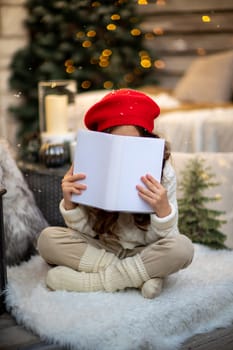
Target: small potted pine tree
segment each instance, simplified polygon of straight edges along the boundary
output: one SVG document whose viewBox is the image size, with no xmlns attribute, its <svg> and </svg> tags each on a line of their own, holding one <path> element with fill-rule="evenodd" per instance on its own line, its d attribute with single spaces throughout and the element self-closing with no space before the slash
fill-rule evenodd
<svg viewBox="0 0 233 350">
<path fill-rule="evenodd" d="M 210 167 L 204 167 L 204 160 L 197 157 L 189 161 L 188 161 L 185 169 L 182 173 L 182 177 L 179 186 L 182 196 L 178 199 L 179 211 L 179 228 L 181 233 L 189 237 L 193 242 L 203 244 L 215 248 L 225 248 L 224 242 L 227 237 L 220 231 L 221 225 L 226 221 L 222 219 L 223 211 L 208 208 L 208 204 L 222 198 L 218 195 L 212 196 L 207 196 L 204 192 L 208 189 L 216 186 L 219 184 L 214 181 L 214 175 L 211 171 Z"/>
</svg>

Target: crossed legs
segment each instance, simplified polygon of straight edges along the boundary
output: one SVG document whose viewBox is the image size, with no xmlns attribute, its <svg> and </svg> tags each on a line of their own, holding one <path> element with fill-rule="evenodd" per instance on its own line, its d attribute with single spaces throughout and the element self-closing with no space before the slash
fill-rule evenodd
<svg viewBox="0 0 233 350">
<path fill-rule="evenodd" d="M 61 289 L 73 291 L 94 291 L 103 290 L 111 292 L 129 287 L 140 288 L 144 297 L 152 298 L 160 294 L 162 287 L 162 281 L 164 277 L 186 267 L 191 263 L 193 256 L 193 246 L 190 240 L 186 236 L 180 235 L 174 237 L 162 239 L 146 247 L 138 247 L 133 250 L 125 250 L 116 242 L 107 245 L 100 241 L 79 233 L 70 229 L 61 227 L 50 227 L 41 232 L 38 242 L 38 249 L 42 257 L 50 264 L 58 266 L 50 270 L 47 277 L 47 284 L 52 290 Z"/>
</svg>

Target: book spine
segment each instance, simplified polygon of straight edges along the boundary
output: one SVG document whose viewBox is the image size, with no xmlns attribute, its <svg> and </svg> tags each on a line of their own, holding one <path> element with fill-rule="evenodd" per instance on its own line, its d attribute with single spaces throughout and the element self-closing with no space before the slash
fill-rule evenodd
<svg viewBox="0 0 233 350">
<path fill-rule="evenodd" d="M 109 210 L 117 210 L 119 209 L 117 205 L 117 200 L 119 193 L 121 190 L 121 164 L 122 154 L 124 145 L 122 139 L 113 138 L 112 143 L 108 143 L 111 145 L 111 155 L 109 158 L 108 176 L 105 178 L 107 179 L 105 197 L 105 207 Z"/>
</svg>

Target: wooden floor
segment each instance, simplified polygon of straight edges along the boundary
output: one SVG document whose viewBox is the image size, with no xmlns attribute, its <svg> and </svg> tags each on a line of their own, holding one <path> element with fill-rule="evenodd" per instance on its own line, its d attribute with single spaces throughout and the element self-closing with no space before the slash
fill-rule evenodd
<svg viewBox="0 0 233 350">
<path fill-rule="evenodd" d="M 0 350 L 65 350 L 65 348 L 60 347 L 56 345 L 51 344 L 47 344 L 41 341 L 37 336 L 26 330 L 21 326 L 17 325 L 14 319 L 13 319 L 9 314 L 5 313 L 0 316 Z M 184 343 L 180 350 L 233 350 L 233 325 L 227 328 L 219 329 L 212 332 L 206 334 L 202 334 L 194 336 Z M 86 349 L 89 350 L 95 350 L 93 349 Z"/>
</svg>

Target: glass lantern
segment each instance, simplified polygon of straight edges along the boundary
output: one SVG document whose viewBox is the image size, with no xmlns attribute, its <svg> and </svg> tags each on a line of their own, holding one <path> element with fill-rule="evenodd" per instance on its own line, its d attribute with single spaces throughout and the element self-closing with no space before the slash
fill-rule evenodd
<svg viewBox="0 0 233 350">
<path fill-rule="evenodd" d="M 71 142 L 75 140 L 75 131 L 74 127 L 75 123 L 75 105 L 77 89 L 77 85 L 75 80 L 54 80 L 50 81 L 45 81 L 39 82 L 38 90 L 39 98 L 39 116 L 41 139 L 42 143 L 54 143 Z"/>
</svg>

